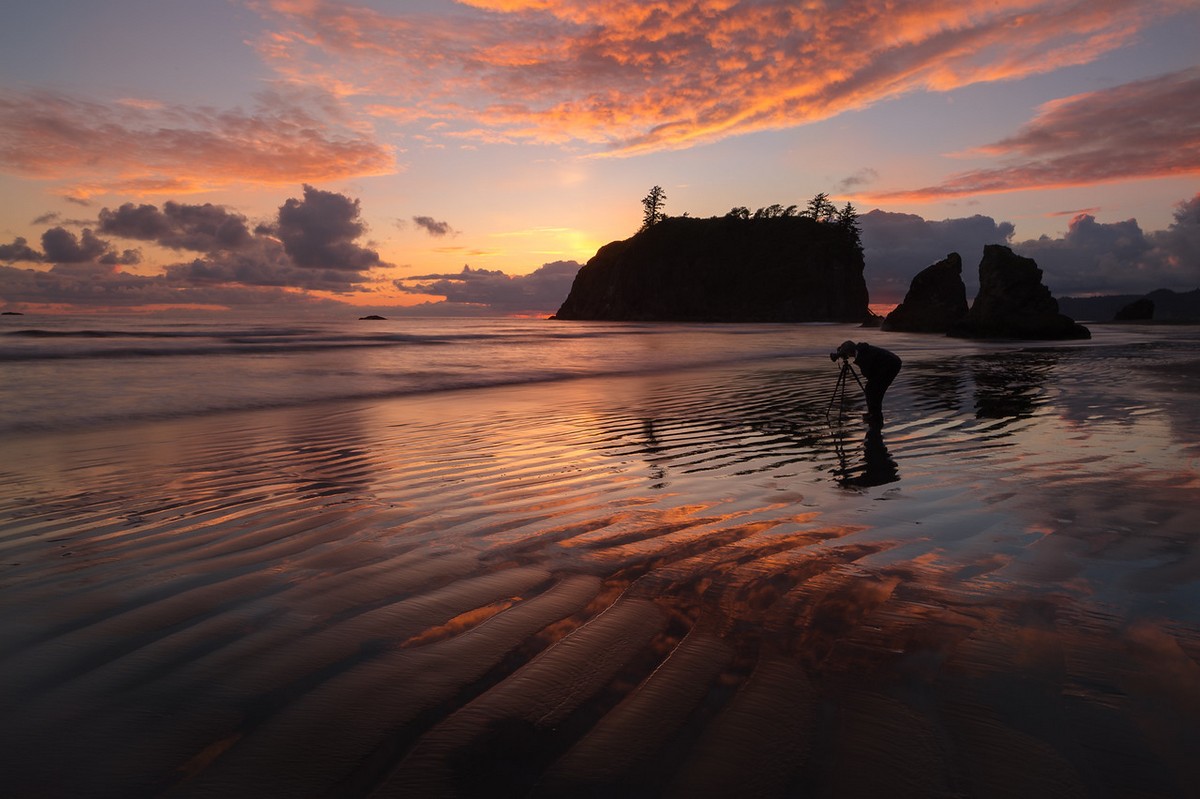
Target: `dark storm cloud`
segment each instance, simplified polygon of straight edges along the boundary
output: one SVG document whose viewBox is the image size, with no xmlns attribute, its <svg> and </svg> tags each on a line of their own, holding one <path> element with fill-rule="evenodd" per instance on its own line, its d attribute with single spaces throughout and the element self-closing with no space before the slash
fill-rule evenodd
<svg viewBox="0 0 1200 799">
<path fill-rule="evenodd" d="M 1090 214 L 1080 214 L 1071 220 L 1066 234 L 1060 238 L 1043 237 L 1013 244 L 1013 250 L 1036 261 L 1045 274 L 1044 281 L 1055 295 L 1070 296 L 1093 294 L 1147 293 L 1157 289 L 1189 290 L 1200 287 L 1200 194 L 1177 207 L 1174 222 L 1164 231 L 1144 232 L 1135 219 L 1109 223 L 1100 222 Z"/>
<path fill-rule="evenodd" d="M 55 227 L 44 232 L 42 236 L 43 255 L 41 260 L 58 264 L 97 263 L 109 265 L 132 265 L 140 262 L 140 254 L 135 250 L 125 250 L 118 253 L 109 242 L 96 236 L 91 229 L 84 229 L 80 237 L 62 227 Z"/>
<path fill-rule="evenodd" d="M 386 265 L 374 251 L 360 246 L 354 241 L 365 232 L 357 199 L 304 186 L 304 200 L 289 199 L 279 209 L 278 218 L 251 226 L 245 216 L 217 205 L 167 202 L 161 206 L 129 203 L 99 211 L 97 230 L 105 235 L 147 242 L 176 250 L 198 253 L 199 257 L 162 267 L 161 274 L 154 277 L 123 272 L 117 267 L 141 262 L 139 250 L 119 250 L 88 227 L 78 236 L 60 225 L 42 233 L 42 252 L 35 249 L 22 237 L 0 246 L 0 261 L 55 264 L 50 270 L 5 269 L 0 275 L 0 303 L 34 303 L 129 307 L 144 304 L 259 304 L 275 290 L 296 289 L 348 293 L 362 290 L 371 267 Z"/>
<path fill-rule="evenodd" d="M 337 292 L 353 291 L 368 278 L 360 272 L 341 269 L 325 269 L 296 266 L 277 240 L 261 237 L 251 246 L 238 251 L 213 252 L 190 262 L 170 265 L 165 268 L 166 277 L 175 282 L 196 285 L 235 284 L 259 287 L 286 287 Z"/>
<path fill-rule="evenodd" d="M 1176 207 L 1173 223 L 1164 231 L 1151 234 L 1155 243 L 1167 253 L 1173 264 L 1183 270 L 1184 279 L 1191 279 L 1195 284 L 1200 285 L 1200 278 L 1195 274 L 1200 267 L 1200 192 L 1189 200 L 1182 201 Z"/>
<path fill-rule="evenodd" d="M 872 211 L 860 217 L 869 291 L 873 301 L 882 303 L 901 302 L 914 276 L 922 269 L 944 258 L 949 252 L 958 252 L 963 259 L 963 277 L 969 300 L 978 292 L 978 266 L 985 244 L 1007 244 L 1017 253 L 1034 259 L 1043 271 L 1043 281 L 1057 297 L 1097 294 L 1142 294 L 1161 288 L 1184 291 L 1200 287 L 1200 194 L 1178 205 L 1173 222 L 1166 230 L 1145 232 L 1135 219 L 1105 223 L 1089 213 L 1076 214 L 1063 237 L 1045 237 L 1013 243 L 1014 225 L 984 216 L 931 221 L 916 215 Z"/>
<path fill-rule="evenodd" d="M 84 229 L 80 237 L 60 226 L 46 230 L 42 236 L 43 251 L 39 252 L 28 246 L 27 240 L 19 236 L 10 244 L 0 246 L 0 261 L 8 262 L 53 263 L 58 265 L 87 264 L 98 264 L 108 266 L 140 264 L 141 258 L 139 250 L 127 249 L 119 252 L 107 241 L 96 236 L 91 229 Z"/>
<path fill-rule="evenodd" d="M 184 249 L 202 252 L 242 249 L 251 243 L 252 237 L 245 217 L 212 204 L 190 205 L 167 201 L 160 210 L 154 205 L 126 203 L 115 210 L 101 209 L 99 216 L 101 232 L 133 239 L 152 241 L 173 249 Z"/>
<path fill-rule="evenodd" d="M 382 265 L 377 252 L 357 245 L 354 241 L 366 232 L 365 224 L 361 221 L 359 201 L 333 192 L 323 191 L 305 184 L 303 200 L 289 199 L 280 208 L 275 233 L 296 266 L 310 268 L 359 271 Z"/>
<path fill-rule="evenodd" d="M 165 267 L 165 275 L 171 280 L 194 285 L 236 284 L 323 290 L 339 292 L 351 291 L 367 281 L 366 269 L 383 265 L 376 252 L 356 245 L 355 240 L 365 232 L 358 201 L 336 193 L 304 186 L 304 200 L 288 199 L 279 209 L 276 220 L 251 226 L 245 216 L 218 205 L 166 202 L 161 209 L 153 205 L 127 203 L 114 210 L 103 209 L 99 216 L 103 233 L 152 242 L 166 247 L 203 253 L 202 257 Z"/>
<path fill-rule="evenodd" d="M 866 264 L 866 276 L 872 302 L 899 303 L 907 291 L 913 277 L 924 268 L 943 259 L 949 252 L 959 252 L 964 264 L 963 277 L 970 298 L 978 289 L 978 276 L 975 268 L 986 244 L 1007 244 L 1014 233 L 1014 225 L 1008 222 L 998 222 L 991 217 L 976 215 L 972 217 L 932 221 L 913 214 L 893 213 L 876 209 L 862 215 L 859 220 Z"/>
<path fill-rule="evenodd" d="M 22 262 L 41 262 L 45 259 L 41 253 L 29 247 L 26 239 L 22 237 L 16 237 L 11 244 L 0 244 L 0 260 L 7 263 Z"/>
<path fill-rule="evenodd" d="M 111 251 L 111 244 L 100 239 L 89 229 L 84 230 L 81 237 L 77 238 L 75 234 L 60 226 L 46 230 L 42 235 L 42 244 L 45 260 L 56 263 L 74 263 L 94 261 Z"/>
<path fill-rule="evenodd" d="M 445 296 L 447 303 L 483 306 L 500 313 L 553 313 L 565 300 L 580 265 L 574 261 L 557 261 L 545 264 L 530 274 L 510 276 L 499 270 L 475 269 L 465 265 L 461 273 L 421 275 L 395 281 L 396 288 L 411 293 Z"/>
<path fill-rule="evenodd" d="M 440 238 L 455 232 L 446 221 L 438 221 L 431 217 L 427 216 L 413 216 L 412 221 L 419 227 L 423 229 L 432 236 Z"/>
</svg>

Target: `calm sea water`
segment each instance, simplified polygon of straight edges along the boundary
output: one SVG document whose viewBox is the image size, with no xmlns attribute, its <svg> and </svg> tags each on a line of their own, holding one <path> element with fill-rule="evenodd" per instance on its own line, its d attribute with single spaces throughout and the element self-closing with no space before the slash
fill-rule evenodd
<svg viewBox="0 0 1200 799">
<path fill-rule="evenodd" d="M 729 795 L 765 784 L 759 795 L 1193 796 L 1200 753 L 1193 730 L 1200 701 L 1200 501 L 1200 327 L 1096 326 L 1087 342 L 974 342 L 829 325 L 634 325 L 499 319 L 251 321 L 225 316 L 174 318 L 0 317 L 0 767 L 6 796 L 326 796 L 658 794 Z M 883 437 L 865 436 L 855 401 L 830 418 L 837 369 L 826 353 L 850 336 L 895 349 L 906 365 L 887 396 Z"/>
<path fill-rule="evenodd" d="M 1013 344 L 982 344 L 934 336 L 909 336 L 864 330 L 850 325 L 715 325 L 592 323 L 501 318 L 408 319 L 369 321 L 355 319 L 249 320 L 228 314 L 180 318 L 161 316 L 0 316 L 0 433 L 81 428 L 233 410 L 300 405 L 336 399 L 369 399 L 445 390 L 649 372 L 776 359 L 832 370 L 826 354 L 845 338 L 879 341 L 900 351 L 907 362 L 957 357 Z M 1178 358 L 1198 348 L 1195 328 L 1109 328 L 1081 347 L 1170 344 L 1158 354 Z"/>
</svg>

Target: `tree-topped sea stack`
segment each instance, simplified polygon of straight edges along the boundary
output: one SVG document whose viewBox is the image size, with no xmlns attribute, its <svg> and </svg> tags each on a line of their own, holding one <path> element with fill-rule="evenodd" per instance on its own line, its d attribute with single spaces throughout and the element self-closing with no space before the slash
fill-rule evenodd
<svg viewBox="0 0 1200 799">
<path fill-rule="evenodd" d="M 862 250 L 854 227 L 796 215 L 750 218 L 732 215 L 709 218 L 669 217 L 643 228 L 632 238 L 607 244 L 581 269 L 555 318 L 577 320 L 748 322 L 861 322 L 869 316 Z"/>
</svg>

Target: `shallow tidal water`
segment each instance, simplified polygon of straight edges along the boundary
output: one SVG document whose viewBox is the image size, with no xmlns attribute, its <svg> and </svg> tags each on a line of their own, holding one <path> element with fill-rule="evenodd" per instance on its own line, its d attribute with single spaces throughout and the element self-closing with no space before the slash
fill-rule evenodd
<svg viewBox="0 0 1200 799">
<path fill-rule="evenodd" d="M 55 429 L 27 425 L 5 439 L 0 496 L 0 770 L 12 796 L 719 796 L 1191 796 L 1200 781 L 1200 748 L 1192 733 L 1200 711 L 1200 422 L 1200 336 L 1192 329 L 1096 329 L 1093 342 L 980 346 L 829 326 L 786 353 L 784 331 L 749 355 L 740 338 L 718 357 L 678 358 L 710 334 L 616 340 L 633 352 L 660 352 L 659 369 L 559 376 L 535 383 L 322 398 L 319 385 L 305 403 L 154 414 Z M 906 366 L 887 396 L 882 438 L 866 437 L 858 401 L 831 402 L 837 371 L 820 348 L 853 335 L 896 349 Z"/>
</svg>

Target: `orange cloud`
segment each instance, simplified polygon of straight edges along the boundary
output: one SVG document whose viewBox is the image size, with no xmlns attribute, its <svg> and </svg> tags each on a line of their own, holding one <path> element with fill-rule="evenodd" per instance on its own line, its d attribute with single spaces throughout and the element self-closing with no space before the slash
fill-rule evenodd
<svg viewBox="0 0 1200 799">
<path fill-rule="evenodd" d="M 1140 29 L 1186 5 L 1179 0 L 989 0 L 839 3 L 832 0 L 738 2 L 734 0 L 617 0 L 601 3 L 579 0 L 461 0 L 463 10 L 454 15 L 391 14 L 328 0 L 263 2 L 260 6 L 281 28 L 259 50 L 283 76 L 316 81 L 343 97 L 367 96 L 375 109 L 389 117 L 449 121 L 459 133 L 487 130 L 489 136 L 550 143 L 581 142 L 624 154 L 681 147 L 752 131 L 805 124 L 915 90 L 944 91 L 979 82 L 1011 79 L 1086 62 L 1129 41 Z"/>
<path fill-rule="evenodd" d="M 394 155 L 364 133 L 343 129 L 292 100 L 278 95 L 265 94 L 253 113 L 167 107 L 124 100 L 110 106 L 53 92 L 0 92 L 0 169 L 16 175 L 71 182 L 65 193 L 77 199 L 113 192 L 143 195 L 207 190 L 233 184 L 286 184 L 390 173 L 395 170 Z"/>
<path fill-rule="evenodd" d="M 1000 166 L 955 174 L 939 185 L 918 189 L 876 194 L 866 198 L 875 201 L 925 201 L 966 195 L 1086 185 L 1123 180 L 1200 174 L 1200 117 L 1195 100 L 1200 96 L 1200 67 L 1090 93 L 1045 103 L 1036 118 L 1011 137 L 982 148 L 980 152 L 1006 161 Z"/>
</svg>

